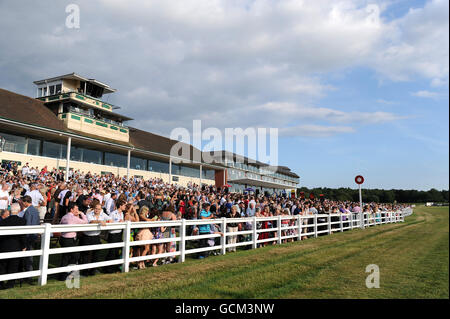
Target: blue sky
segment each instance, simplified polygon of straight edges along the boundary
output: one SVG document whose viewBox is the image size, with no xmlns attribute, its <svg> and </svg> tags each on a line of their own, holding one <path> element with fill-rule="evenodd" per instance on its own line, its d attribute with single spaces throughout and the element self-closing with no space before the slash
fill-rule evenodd
<svg viewBox="0 0 450 319">
<path fill-rule="evenodd" d="M 169 137 L 172 130 L 179 127 L 192 130 L 192 120 L 202 120 L 202 128 L 267 128 L 279 128 L 278 164 L 287 166 L 301 176 L 301 187 L 355 187 L 354 175 L 364 174 L 367 188 L 449 189 L 448 101 L 449 43 L 448 1 L 440 0 L 419 1 L 393 0 L 372 1 L 360 0 L 283 1 L 261 0 L 235 1 L 215 0 L 153 1 L 86 0 L 65 2 L 31 1 L 0 1 L 0 87 L 33 97 L 36 91 L 31 81 L 73 72 L 110 84 L 118 92 L 107 97 L 108 101 L 120 106 L 122 113 L 135 119 L 129 125 Z M 76 3 L 80 9 L 80 29 L 66 28 L 66 5 Z"/>
</svg>

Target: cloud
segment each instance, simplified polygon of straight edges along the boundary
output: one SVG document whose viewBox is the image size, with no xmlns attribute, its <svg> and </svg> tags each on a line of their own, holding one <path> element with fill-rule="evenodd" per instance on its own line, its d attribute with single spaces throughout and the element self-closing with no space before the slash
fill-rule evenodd
<svg viewBox="0 0 450 319">
<path fill-rule="evenodd" d="M 439 85 L 448 82 L 449 70 L 449 14 L 449 2 L 446 0 L 434 0 L 426 2 L 423 8 L 411 8 L 406 15 L 385 24 L 386 35 L 381 42 L 374 57 L 373 65 L 377 71 L 393 80 L 400 81 L 410 80 L 418 76 L 430 80 L 431 85 Z"/>
<path fill-rule="evenodd" d="M 162 0 L 144 1 L 133 0 L 125 1 L 112 0 L 94 1 L 80 0 L 80 29 L 65 29 L 65 4 L 61 2 L 0 2 L 0 51 L 0 70 L 9 77 L 0 78 L 0 86 L 29 95 L 34 95 L 33 80 L 74 72 L 105 82 L 118 89 L 117 93 L 106 96 L 109 102 L 122 107 L 121 112 L 135 119 L 130 125 L 167 136 L 173 127 L 191 127 L 193 119 L 200 119 L 209 127 L 293 127 L 291 133 L 324 135 L 351 133 L 360 125 L 371 125 L 395 121 L 405 118 L 393 113 L 377 111 L 370 112 L 354 111 L 344 104 L 320 107 L 322 99 L 332 92 L 344 89 L 330 84 L 329 75 L 357 67 L 367 67 L 378 72 L 382 78 L 405 80 L 421 77 L 439 86 L 448 81 L 448 9 L 448 1 L 429 1 L 423 8 L 413 9 L 403 16 L 387 22 L 380 16 L 389 6 L 373 4 L 363 0 L 345 1 L 250 0 L 246 1 L 195 0 L 169 1 Z M 367 105 L 360 105 L 359 110 L 364 110 Z"/>
<path fill-rule="evenodd" d="M 280 128 L 278 132 L 279 132 L 279 136 L 284 136 L 295 137 L 299 136 L 308 137 L 327 137 L 332 136 L 337 134 L 348 133 L 354 133 L 355 129 L 351 127 L 341 126 L 331 126 L 309 125 L 298 125 L 300 126 L 288 127 Z"/>
<path fill-rule="evenodd" d="M 435 92 L 433 92 L 425 90 L 420 90 L 422 91 L 419 91 L 411 93 L 411 95 L 418 97 L 425 98 L 430 98 L 435 99 L 439 97 L 440 95 L 439 93 Z"/>
</svg>

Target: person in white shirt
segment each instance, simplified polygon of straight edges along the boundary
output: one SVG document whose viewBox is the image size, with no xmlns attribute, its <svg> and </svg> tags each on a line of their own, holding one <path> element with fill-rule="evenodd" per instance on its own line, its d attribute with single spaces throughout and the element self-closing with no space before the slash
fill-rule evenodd
<svg viewBox="0 0 450 319">
<path fill-rule="evenodd" d="M 123 200 L 119 200 L 117 203 L 117 209 L 113 211 L 109 214 L 111 224 L 112 223 L 119 223 L 124 222 L 124 213 L 123 213 L 126 208 L 127 203 Z M 108 243 L 116 243 L 122 241 L 122 230 L 118 229 L 119 230 L 110 230 L 108 236 Z M 108 252 L 106 258 L 105 256 L 105 261 L 119 259 L 120 257 L 120 248 L 111 248 Z M 120 268 L 116 265 L 110 266 L 105 269 L 106 273 L 111 273 L 120 271 Z M 117 195 L 114 192 L 113 195 Z"/>
<path fill-rule="evenodd" d="M 114 211 L 116 204 L 115 206 L 115 202 L 117 198 L 117 193 L 113 192 L 109 198 L 105 200 L 105 210 L 108 215 L 109 215 Z"/>
<path fill-rule="evenodd" d="M 9 186 L 5 183 L 6 184 L 3 184 L 1 189 L 0 190 L 0 209 L 5 210 L 7 209 L 10 202 Z"/>
<path fill-rule="evenodd" d="M 89 224 L 99 224 L 102 226 L 106 226 L 106 223 L 110 223 L 111 219 L 108 215 L 103 212 L 101 204 L 97 203 L 94 207 L 94 210 L 86 213 L 87 221 L 88 219 Z M 97 245 L 101 244 L 100 237 L 101 230 L 100 229 L 92 231 L 87 231 L 83 232 L 84 236 L 82 237 L 80 245 Z M 81 257 L 81 263 L 84 264 L 90 263 L 94 263 L 99 261 L 99 250 L 94 250 L 92 251 L 82 252 Z M 94 269 L 87 269 L 82 272 L 83 275 L 90 276 L 95 275 L 96 270 Z"/>
<path fill-rule="evenodd" d="M 27 162 L 26 165 L 22 167 L 22 176 L 26 177 L 29 173 L 29 167 Z"/>
<path fill-rule="evenodd" d="M 24 194 L 30 196 L 32 200 L 32 205 L 37 208 L 38 207 L 42 204 L 43 205 L 47 204 L 46 203 L 46 202 L 40 191 L 37 188 L 36 184 L 32 184 L 31 187 L 30 191 L 28 191 Z"/>
</svg>

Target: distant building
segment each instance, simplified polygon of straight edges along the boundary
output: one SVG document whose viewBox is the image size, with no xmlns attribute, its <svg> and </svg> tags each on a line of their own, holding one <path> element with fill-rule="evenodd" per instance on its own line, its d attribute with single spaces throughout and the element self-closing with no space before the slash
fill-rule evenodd
<svg viewBox="0 0 450 319">
<path fill-rule="evenodd" d="M 120 108 L 103 100 L 103 96 L 117 91 L 99 80 L 86 78 L 75 73 L 34 81 L 37 87 L 35 99 L 2 89 L 0 89 L 0 135 L 4 140 L 0 160 L 18 162 L 19 166 L 28 163 L 32 166 L 76 170 L 100 174 L 112 173 L 118 176 L 137 176 L 145 178 L 161 178 L 166 182 L 176 183 L 185 186 L 190 182 L 221 187 L 228 184 L 232 191 L 245 191 L 251 187 L 256 192 L 284 192 L 288 194 L 299 184 L 299 176 L 283 166 L 270 167 L 266 164 L 247 159 L 240 161 L 236 160 L 238 155 L 223 151 L 223 158 L 216 158 L 212 164 L 194 160 L 201 157 L 201 151 L 189 145 L 190 153 L 189 158 L 182 158 L 182 164 L 173 163 L 175 158 L 170 156 L 171 148 L 177 141 L 128 126 L 127 122 L 133 119 L 116 112 Z"/>
</svg>

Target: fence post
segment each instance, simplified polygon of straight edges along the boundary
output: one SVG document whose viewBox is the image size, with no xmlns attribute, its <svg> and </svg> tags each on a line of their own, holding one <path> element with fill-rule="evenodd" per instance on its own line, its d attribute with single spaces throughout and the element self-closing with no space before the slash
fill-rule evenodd
<svg viewBox="0 0 450 319">
<path fill-rule="evenodd" d="M 124 247 L 122 251 L 123 251 L 123 260 L 124 260 L 122 268 L 122 272 L 129 272 L 130 249 L 131 226 L 131 221 L 128 220 L 126 223 L 125 232 L 124 230 L 123 237 Z"/>
<path fill-rule="evenodd" d="M 278 227 L 277 231 L 278 239 L 278 244 L 281 244 L 282 243 L 281 234 L 281 215 L 278 215 L 277 225 Z"/>
<path fill-rule="evenodd" d="M 255 249 L 257 248 L 257 220 L 256 216 L 253 216 L 252 227 L 253 232 L 252 239 L 252 248 Z"/>
<path fill-rule="evenodd" d="M 331 235 L 331 226 L 332 228 L 331 221 L 331 216 L 329 213 L 328 218 L 328 234 Z"/>
<path fill-rule="evenodd" d="M 179 247 L 180 253 L 180 257 L 178 261 L 179 262 L 184 262 L 185 260 L 185 249 L 186 239 L 185 241 L 186 233 L 186 221 L 184 218 L 181 220 L 180 233 L 180 243 Z"/>
<path fill-rule="evenodd" d="M 340 232 L 343 232 L 343 217 L 341 212 L 340 217 Z"/>
<path fill-rule="evenodd" d="M 226 236 L 226 231 L 227 233 L 226 226 L 226 219 L 224 218 L 222 218 L 222 234 L 223 232 L 222 241 L 222 255 L 225 255 L 226 253 L 226 241 L 227 243 Z"/>
<path fill-rule="evenodd" d="M 359 213 L 360 215 L 360 228 L 362 229 L 366 228 L 365 227 L 364 212 L 363 212 L 361 207 L 361 212 Z"/>
<path fill-rule="evenodd" d="M 49 256 L 50 245 L 51 231 L 51 224 L 47 223 L 45 224 L 44 225 L 44 232 L 41 236 L 41 246 L 42 254 L 40 257 L 40 269 L 41 273 L 40 275 L 38 284 L 41 286 L 46 285 L 47 281 L 48 264 Z"/>
<path fill-rule="evenodd" d="M 302 239 L 302 221 L 300 213 L 298 216 L 297 214 L 298 226 L 298 240 L 301 241 Z"/>
<path fill-rule="evenodd" d="M 353 213 L 351 212 L 349 217 L 350 219 L 350 225 L 351 225 L 350 229 L 353 230 L 354 225 L 353 224 Z"/>
<path fill-rule="evenodd" d="M 314 215 L 314 237 L 316 238 L 318 237 L 317 228 L 317 215 Z"/>
</svg>

